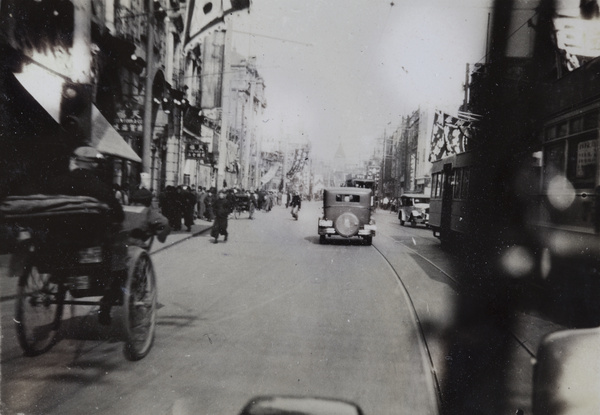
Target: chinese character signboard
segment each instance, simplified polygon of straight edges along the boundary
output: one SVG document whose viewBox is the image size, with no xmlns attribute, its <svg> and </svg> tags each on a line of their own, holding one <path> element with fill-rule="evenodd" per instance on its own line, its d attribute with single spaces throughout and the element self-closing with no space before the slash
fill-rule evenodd
<svg viewBox="0 0 600 415">
<path fill-rule="evenodd" d="M 204 158 L 205 154 L 205 150 L 203 145 L 200 143 L 188 143 L 186 146 L 186 151 L 185 155 L 186 159 L 200 159 Z"/>
<path fill-rule="evenodd" d="M 122 133 L 132 135 L 137 135 L 141 136 L 143 133 L 143 120 L 141 112 L 141 109 L 121 109 L 117 111 L 117 115 L 113 124 L 116 130 Z"/>
</svg>

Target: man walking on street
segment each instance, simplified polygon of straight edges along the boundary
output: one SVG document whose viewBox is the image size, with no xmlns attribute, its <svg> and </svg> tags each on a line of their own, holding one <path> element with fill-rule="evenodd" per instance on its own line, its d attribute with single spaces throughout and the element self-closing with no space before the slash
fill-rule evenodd
<svg viewBox="0 0 600 415">
<path fill-rule="evenodd" d="M 218 243 L 218 239 L 219 235 L 224 235 L 224 241 L 227 241 L 228 237 L 227 226 L 228 228 L 228 217 L 231 212 L 231 207 L 226 195 L 225 191 L 221 190 L 218 194 L 216 201 L 214 202 L 213 209 L 215 217 L 211 234 L 214 238 L 213 243 Z"/>
<path fill-rule="evenodd" d="M 294 194 L 291 201 L 291 206 L 292 208 L 291 213 L 295 220 L 298 220 L 298 214 L 301 207 L 301 198 L 298 192 L 294 192 Z"/>
</svg>

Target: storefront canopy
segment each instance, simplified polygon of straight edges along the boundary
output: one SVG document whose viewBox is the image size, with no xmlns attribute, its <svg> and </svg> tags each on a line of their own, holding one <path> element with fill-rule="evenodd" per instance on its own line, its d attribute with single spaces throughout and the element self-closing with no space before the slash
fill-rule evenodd
<svg viewBox="0 0 600 415">
<path fill-rule="evenodd" d="M 44 95 L 44 91 L 36 89 L 36 84 L 27 78 L 17 79 L 12 74 L 9 79 L 11 83 L 6 85 L 13 88 L 8 92 L 13 92 L 14 98 L 7 100 L 8 106 L 20 109 L 26 106 L 27 110 L 21 110 L 14 114 L 12 123 L 20 128 L 15 128 L 17 137 L 28 137 L 31 128 L 26 128 L 32 119 L 36 121 L 32 125 L 41 126 L 39 130 L 44 131 L 46 137 L 58 136 L 64 132 L 58 122 L 58 109 L 60 105 L 60 94 L 55 94 L 50 97 Z M 141 163 L 141 159 L 117 131 L 101 113 L 96 106 L 92 104 L 92 118 L 91 145 L 95 147 L 103 154 L 126 159 Z M 0 106 L 4 110 L 6 106 Z"/>
<path fill-rule="evenodd" d="M 92 130 L 91 145 L 104 154 L 126 159 L 136 162 L 141 162 L 141 159 L 123 138 L 94 105 L 92 108 Z"/>
</svg>

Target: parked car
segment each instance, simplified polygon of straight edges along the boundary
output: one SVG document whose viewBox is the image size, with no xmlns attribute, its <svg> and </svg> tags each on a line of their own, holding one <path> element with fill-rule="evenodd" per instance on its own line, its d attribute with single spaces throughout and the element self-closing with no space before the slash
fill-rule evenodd
<svg viewBox="0 0 600 415">
<path fill-rule="evenodd" d="M 376 226 L 374 221 L 371 217 L 373 206 L 373 194 L 371 189 L 366 188 L 344 187 L 337 188 L 324 189 L 323 200 L 323 215 L 318 221 L 318 231 L 320 238 L 320 243 L 324 244 L 329 237 L 338 236 L 345 238 L 350 238 L 357 237 L 362 238 L 367 245 L 372 244 L 372 239 L 376 234 Z"/>
<path fill-rule="evenodd" d="M 399 197 L 398 216 L 401 226 L 408 222 L 415 228 L 419 223 L 428 226 L 429 218 L 430 197 L 426 196 L 423 194 L 404 194 Z"/>
</svg>

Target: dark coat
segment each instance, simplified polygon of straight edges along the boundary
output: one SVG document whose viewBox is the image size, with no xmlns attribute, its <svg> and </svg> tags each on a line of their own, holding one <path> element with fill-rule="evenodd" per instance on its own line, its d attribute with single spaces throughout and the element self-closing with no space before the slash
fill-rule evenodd
<svg viewBox="0 0 600 415">
<path fill-rule="evenodd" d="M 291 206 L 294 207 L 296 207 L 297 206 L 299 210 L 301 207 L 301 199 L 299 195 L 294 195 L 292 198 L 291 202 Z"/>
</svg>

